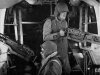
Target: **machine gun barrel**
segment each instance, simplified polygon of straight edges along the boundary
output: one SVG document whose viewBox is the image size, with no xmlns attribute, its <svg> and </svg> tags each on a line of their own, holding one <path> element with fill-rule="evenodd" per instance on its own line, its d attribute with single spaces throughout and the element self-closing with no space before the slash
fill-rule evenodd
<svg viewBox="0 0 100 75">
<path fill-rule="evenodd" d="M 66 30 L 66 34 L 68 38 L 68 39 L 78 42 L 87 42 L 96 44 L 100 45 L 100 36 L 99 36 L 96 34 L 91 33 L 87 32 L 83 32 L 78 29 L 72 28 L 67 28 Z"/>
<path fill-rule="evenodd" d="M 34 51 L 33 53 L 33 49 L 32 51 L 29 47 L 27 47 L 24 45 L 22 45 L 18 43 L 17 42 L 12 40 L 8 37 L 3 34 L 0 33 L 0 41 L 2 41 L 6 44 L 11 47 L 12 51 L 9 51 L 12 53 L 26 60 L 26 61 L 30 61 L 31 58 L 35 56 Z"/>
</svg>

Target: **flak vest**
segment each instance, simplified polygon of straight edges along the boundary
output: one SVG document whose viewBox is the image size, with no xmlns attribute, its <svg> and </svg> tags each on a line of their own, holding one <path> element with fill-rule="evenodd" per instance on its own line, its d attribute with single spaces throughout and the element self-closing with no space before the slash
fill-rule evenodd
<svg viewBox="0 0 100 75">
<path fill-rule="evenodd" d="M 60 54 L 62 58 L 65 58 L 67 56 L 68 50 L 68 44 L 67 37 L 60 37 L 60 38 L 56 40 L 52 40 L 57 44 L 57 48 L 58 54 Z M 60 21 L 61 22 L 58 21 L 54 18 L 50 18 L 51 20 L 51 28 L 52 32 L 50 33 L 55 33 L 60 31 L 61 29 L 65 29 L 67 24 L 66 20 Z"/>
<path fill-rule="evenodd" d="M 63 69 L 62 68 L 62 61 L 58 58 L 60 57 L 55 57 L 51 58 L 41 67 L 39 72 L 38 75 L 44 75 L 45 69 L 45 67 L 49 64 L 47 63 L 56 62 L 57 65 L 58 63 L 59 67 L 60 69 L 61 67 L 61 73 Z M 62 75 L 63 75 L 63 74 L 62 73 Z"/>
<path fill-rule="evenodd" d="M 60 55 L 63 65 L 63 67 L 65 71 L 65 75 L 66 75 L 66 73 L 69 75 L 71 71 L 70 62 L 69 64 L 68 50 L 68 43 L 67 36 L 63 37 L 61 37 L 55 40 L 53 40 L 57 45 L 58 56 L 59 55 Z M 60 21 L 60 22 L 56 19 L 55 18 L 51 18 L 51 32 L 52 30 L 51 35 L 53 33 L 57 33 L 58 32 L 62 29 L 64 29 L 68 27 L 67 25 L 66 27 L 67 23 L 66 20 Z"/>
</svg>

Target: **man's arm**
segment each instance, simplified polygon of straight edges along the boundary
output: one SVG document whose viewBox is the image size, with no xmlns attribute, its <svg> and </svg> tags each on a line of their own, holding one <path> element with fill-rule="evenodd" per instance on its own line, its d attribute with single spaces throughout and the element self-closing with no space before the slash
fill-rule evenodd
<svg viewBox="0 0 100 75">
<path fill-rule="evenodd" d="M 43 29 L 43 40 L 45 41 L 50 40 L 54 40 L 58 38 L 59 37 L 59 33 L 55 33 L 51 34 L 52 31 L 51 26 L 51 20 L 49 19 L 48 18 L 44 24 Z"/>
<path fill-rule="evenodd" d="M 13 6 L 14 5 L 22 1 L 23 0 L 0 0 L 0 9 L 8 8 Z"/>
</svg>

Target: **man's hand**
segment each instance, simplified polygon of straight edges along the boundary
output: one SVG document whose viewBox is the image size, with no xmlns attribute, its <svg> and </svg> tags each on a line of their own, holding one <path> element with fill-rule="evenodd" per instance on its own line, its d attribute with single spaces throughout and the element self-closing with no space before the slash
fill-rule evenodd
<svg viewBox="0 0 100 75">
<path fill-rule="evenodd" d="M 59 33 L 61 37 L 62 36 L 65 36 L 65 34 L 64 30 L 61 29 Z"/>
</svg>

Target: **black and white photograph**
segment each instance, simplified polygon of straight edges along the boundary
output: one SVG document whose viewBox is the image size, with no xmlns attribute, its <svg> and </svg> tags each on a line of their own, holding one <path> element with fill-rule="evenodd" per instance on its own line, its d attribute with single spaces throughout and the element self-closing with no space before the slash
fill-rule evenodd
<svg viewBox="0 0 100 75">
<path fill-rule="evenodd" d="M 0 75 L 100 75 L 100 0 L 0 0 Z"/>
</svg>

